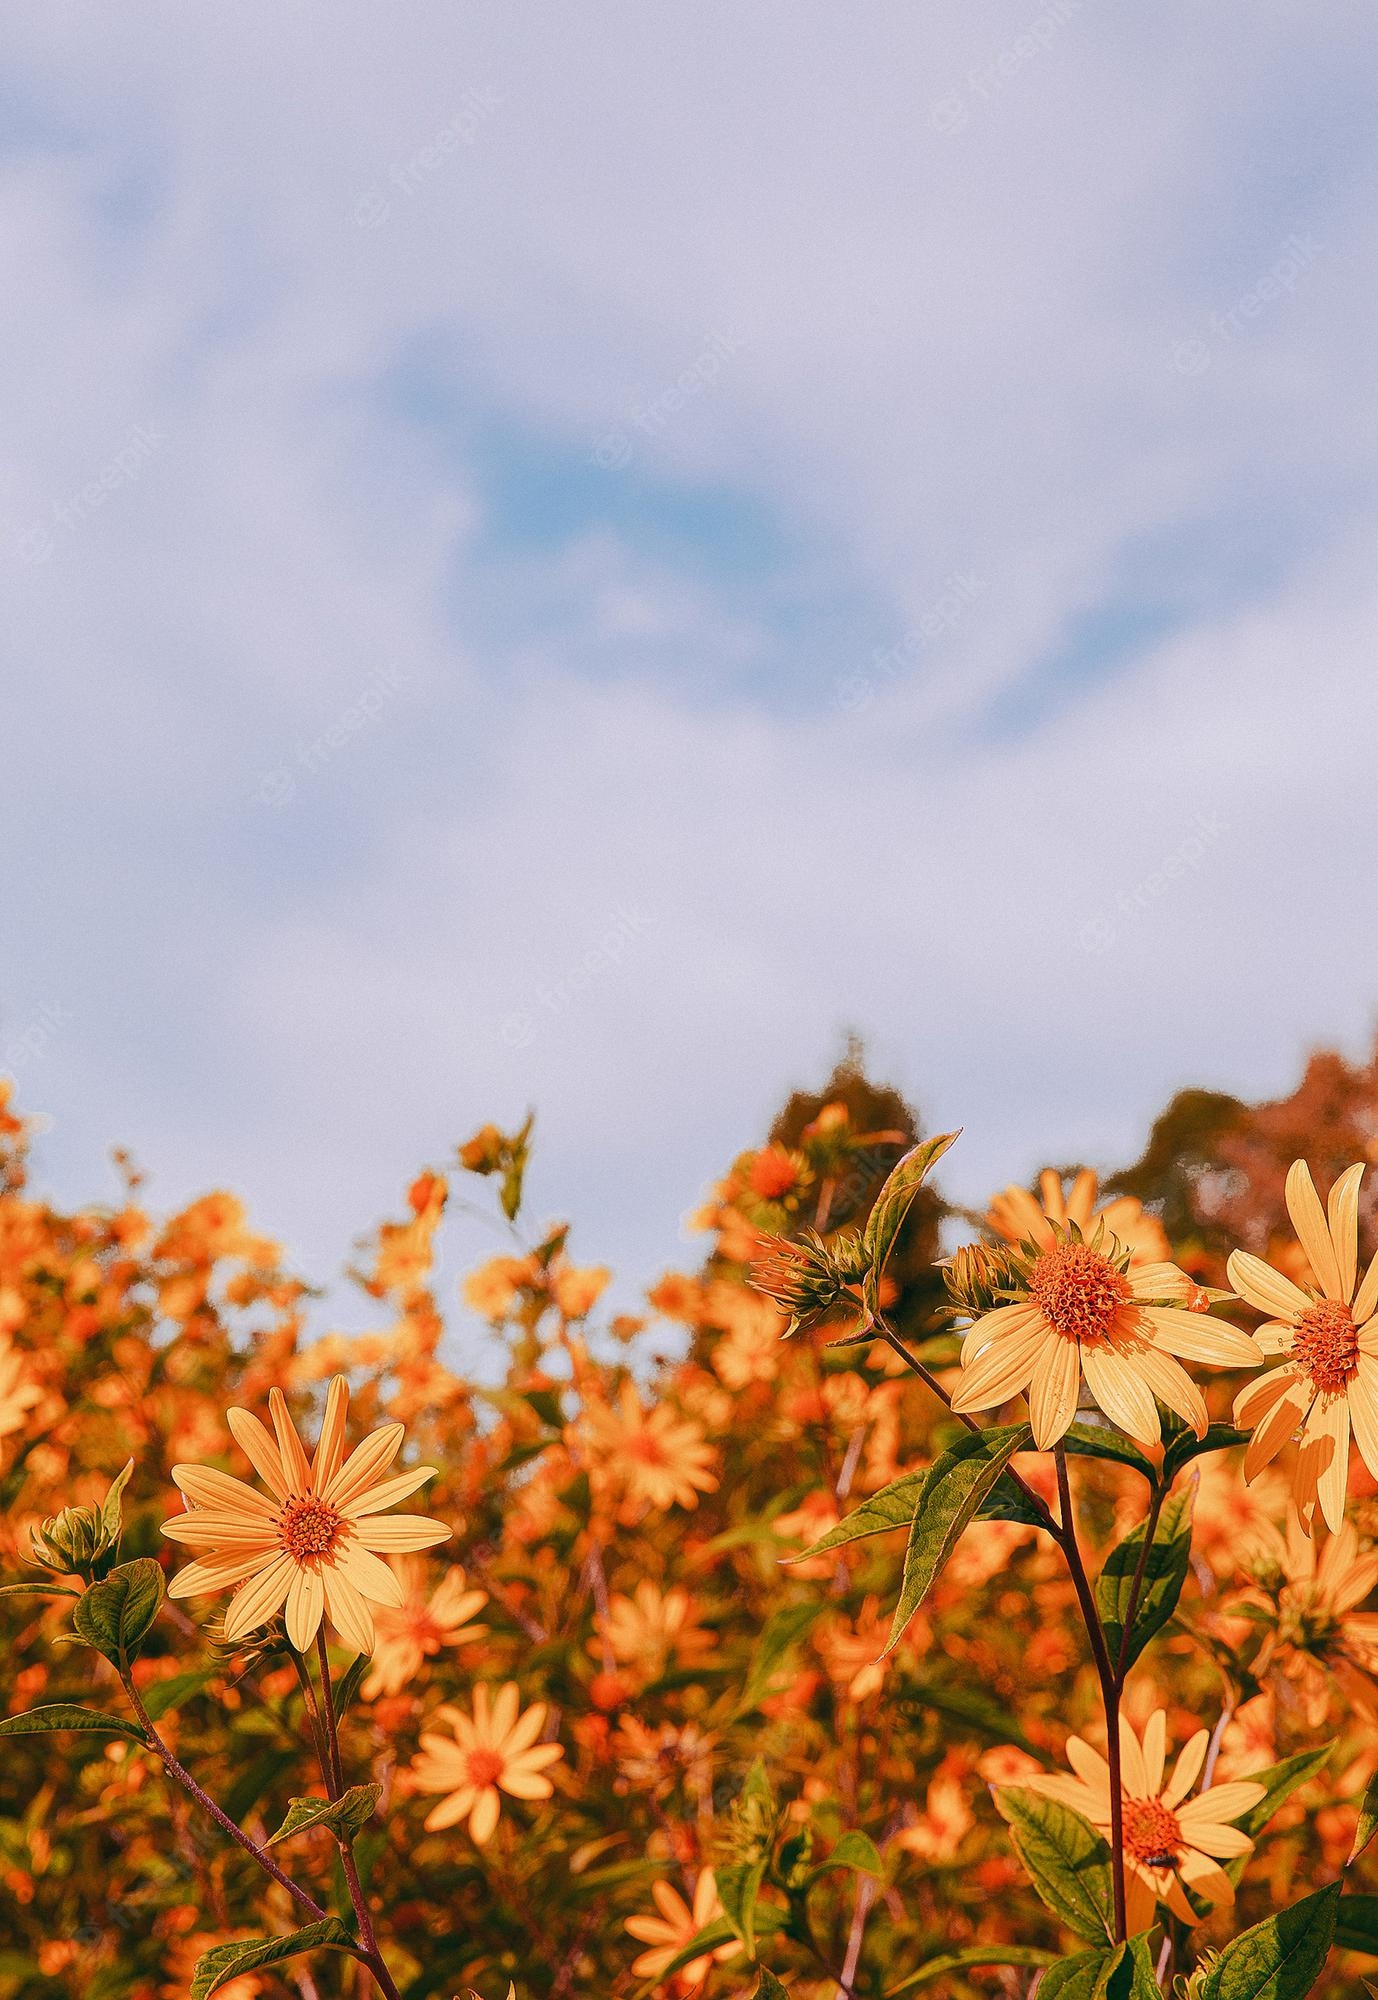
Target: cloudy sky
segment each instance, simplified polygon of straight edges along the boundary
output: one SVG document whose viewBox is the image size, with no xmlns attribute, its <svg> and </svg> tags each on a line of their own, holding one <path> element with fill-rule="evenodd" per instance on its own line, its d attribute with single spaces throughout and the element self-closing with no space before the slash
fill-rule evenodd
<svg viewBox="0 0 1378 2000">
<path fill-rule="evenodd" d="M 539 1109 L 538 1212 L 577 1217 L 576 1249 L 643 1279 L 686 1257 L 682 1213 L 794 1083 L 817 1081 L 854 1028 L 932 1126 L 965 1125 L 946 1183 L 968 1200 L 1052 1157 L 1123 1161 L 1170 1090 L 1188 1080 L 1260 1096 L 1287 1087 L 1313 1041 L 1365 1048 L 1377 1014 L 1375 723 L 1378 19 L 1358 0 L 1313 10 L 1255 0 L 877 5 L 410 4 L 18 5 L 0 85 L 0 217 L 11 280 L 3 333 L 0 517 L 6 692 L 0 729 L 0 1061 L 48 1124 L 41 1178 L 63 1197 L 105 1197 L 112 1142 L 134 1149 L 161 1204 L 228 1182 L 311 1275 L 328 1280 L 413 1173 L 481 1122 Z"/>
</svg>

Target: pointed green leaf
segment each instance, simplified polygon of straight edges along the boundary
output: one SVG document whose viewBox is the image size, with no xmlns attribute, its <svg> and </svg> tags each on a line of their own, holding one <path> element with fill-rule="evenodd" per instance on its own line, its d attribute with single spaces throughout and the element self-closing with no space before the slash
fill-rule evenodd
<svg viewBox="0 0 1378 2000">
<path fill-rule="evenodd" d="M 1193 1486 L 1186 1487 L 1181 1494 L 1169 1496 L 1162 1507 L 1144 1568 L 1125 1659 L 1126 1666 L 1134 1664 L 1146 1645 L 1173 1614 L 1188 1572 L 1191 1550 Z M 1147 1529 L 1147 1521 L 1139 1523 L 1109 1554 L 1094 1589 L 1112 1664 L 1120 1659 L 1124 1628 Z"/>
<path fill-rule="evenodd" d="M 1251 1779 L 1265 1786 L 1264 1795 L 1257 1805 L 1237 1820 L 1239 1828 L 1253 1840 L 1260 1835 L 1283 1802 L 1324 1767 L 1334 1747 L 1333 1739 L 1315 1750 L 1300 1753 L 1277 1765 L 1249 1775 Z M 1236 1885 L 1240 1881 L 1251 1857 L 1246 1855 L 1221 1863 L 1225 1871 Z"/>
<path fill-rule="evenodd" d="M 1131 1467 L 1151 1484 L 1157 1484 L 1157 1475 L 1152 1463 L 1138 1446 L 1112 1426 L 1077 1422 L 1071 1426 L 1061 1441 L 1069 1455 L 1091 1457 Z"/>
<path fill-rule="evenodd" d="M 755 1920 L 757 1901 L 770 1858 L 768 1848 L 751 1863 L 720 1863 L 715 1870 L 715 1880 L 719 1899 L 732 1930 L 741 1941 L 749 1958 L 754 1959 L 756 1949 Z"/>
<path fill-rule="evenodd" d="M 64 1596 L 73 1597 L 79 1596 L 80 1592 L 55 1582 L 19 1582 L 0 1586 L 0 1596 L 38 1595 L 52 1597 Z"/>
<path fill-rule="evenodd" d="M 905 1561 L 900 1597 L 882 1658 L 893 1649 L 983 1501 L 1015 1452 L 1026 1448 L 1031 1438 L 1030 1426 L 1021 1424 L 966 1434 L 932 1463 L 919 1493 Z"/>
<path fill-rule="evenodd" d="M 1335 1933 L 1340 1884 L 1336 1882 L 1247 1930 L 1228 1944 L 1206 1974 L 1200 1988 L 1200 2000 L 1297 2000 L 1311 1991 L 1324 1965 Z"/>
<path fill-rule="evenodd" d="M 1361 1804 L 1354 1840 L 1348 1858 L 1348 1863 L 1352 1864 L 1366 1848 L 1378 1830 L 1378 1773 L 1375 1773 L 1368 1786 Z"/>
<path fill-rule="evenodd" d="M 116 1542 L 122 1530 L 122 1496 L 134 1469 L 134 1460 L 132 1456 L 112 1483 L 102 1505 L 102 1519 L 106 1532 Z"/>
<path fill-rule="evenodd" d="M 241 1939 L 215 1947 L 197 1961 L 190 1989 L 190 2000 L 209 2000 L 212 1994 L 238 1976 L 282 1961 L 305 1952 L 326 1947 L 355 1950 L 355 1941 L 343 1922 L 334 1916 L 286 1935 L 267 1939 Z"/>
<path fill-rule="evenodd" d="M 1054 1954 L 1041 1949 L 1007 1944 L 994 1944 L 987 1946 L 970 1946 L 927 1961 L 886 1993 L 885 2000 L 896 2000 L 951 1973 L 986 1966 L 1011 1966 L 1025 1968 L 1047 1967 L 1054 1963 Z"/>
<path fill-rule="evenodd" d="M 883 1860 L 873 1841 L 864 1832 L 854 1830 L 843 1833 L 825 1860 L 812 1869 L 806 1879 L 809 1885 L 831 1870 L 848 1869 L 881 1879 L 885 1873 Z"/>
<path fill-rule="evenodd" d="M 1340 1902 L 1334 1943 L 1339 1948 L 1378 1957 L 1378 1895 L 1345 1894 Z"/>
<path fill-rule="evenodd" d="M 1014 1846 L 1038 1893 L 1054 1915 L 1083 1937 L 1095 1942 L 1114 1941 L 1110 1851 L 1104 1839 L 1085 1819 L 1059 1802 L 1019 1787 L 1000 1787 L 994 1794 L 996 1808 L 1009 1825 Z"/>
<path fill-rule="evenodd" d="M 130 1660 L 153 1623 L 162 1602 L 165 1587 L 162 1568 L 154 1558 L 143 1558 L 114 1568 L 105 1579 L 90 1586 L 79 1599 L 73 1611 L 73 1626 L 78 1636 L 118 1666 L 122 1660 Z"/>
<path fill-rule="evenodd" d="M 803 1562 L 860 1539 L 912 1525 L 920 1492 L 931 1468 L 925 1467 L 896 1479 L 865 1500 L 834 1528 L 804 1552 L 783 1559 L 786 1564 Z"/>
<path fill-rule="evenodd" d="M 1101 1981 L 1115 1961 L 1115 1953 L 1108 1951 L 1090 1951 L 1062 1959 L 1049 1966 L 1040 1979 L 1037 1990 L 1039 2000 L 1097 2000 Z"/>
<path fill-rule="evenodd" d="M 798 1604 L 784 1606 L 767 1620 L 758 1638 L 734 1717 L 741 1717 L 756 1707 L 775 1690 L 776 1679 L 788 1654 L 822 1613 L 825 1606 L 815 1598 Z"/>
<path fill-rule="evenodd" d="M 1198 1456 L 1246 1444 L 1251 1433 L 1223 1424 L 1212 1422 L 1203 1438 L 1198 1439 L 1192 1430 L 1187 1429 L 1172 1437 L 1166 1445 L 1162 1473 L 1163 1484 L 1168 1485 L 1183 1467 Z"/>
<path fill-rule="evenodd" d="M 916 1145 L 898 1161 L 882 1186 L 869 1213 L 862 1235 L 862 1245 L 868 1265 L 878 1278 L 882 1273 L 909 1207 L 934 1163 L 946 1152 L 960 1134 L 955 1130 Z"/>
<path fill-rule="evenodd" d="M 362 1682 L 372 1665 L 371 1655 L 359 1654 L 354 1658 L 334 1689 L 334 1699 L 337 1718 L 342 1718 L 356 1696 Z"/>
<path fill-rule="evenodd" d="M 123 1718 L 68 1703 L 55 1703 L 0 1720 L 0 1736 L 19 1736 L 68 1730 L 126 1736 L 142 1743 L 147 1741 L 143 1729 Z"/>
<path fill-rule="evenodd" d="M 324 1827 L 346 1837 L 357 1834 L 373 1815 L 382 1789 L 378 1784 L 351 1786 L 338 1800 L 316 1797 L 300 1797 L 290 1800 L 287 1814 L 282 1824 L 266 1843 L 270 1846 L 293 1835 L 318 1827 Z"/>
<path fill-rule="evenodd" d="M 755 1996 L 755 2000 L 789 2000 L 787 1989 L 781 1983 L 768 1969 L 761 1967 Z"/>
</svg>

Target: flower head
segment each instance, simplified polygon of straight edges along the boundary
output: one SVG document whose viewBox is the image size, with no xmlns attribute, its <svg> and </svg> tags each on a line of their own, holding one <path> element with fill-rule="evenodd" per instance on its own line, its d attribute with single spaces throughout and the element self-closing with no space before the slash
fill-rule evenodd
<svg viewBox="0 0 1378 2000">
<path fill-rule="evenodd" d="M 470 1622 L 488 1602 L 488 1592 L 468 1587 L 464 1570 L 456 1565 L 449 1570 L 434 1591 L 428 1594 L 423 1566 L 415 1556 L 400 1557 L 396 1571 L 404 1597 L 400 1607 L 380 1606 L 374 1615 L 375 1633 L 372 1670 L 360 1690 L 365 1700 L 398 1694 L 418 1675 L 425 1660 L 435 1656 L 443 1647 L 456 1647 L 487 1635 L 487 1626 Z"/>
<path fill-rule="evenodd" d="M 1361 1284 L 1357 1282 L 1358 1200 L 1363 1163 L 1351 1166 L 1336 1181 L 1323 1210 L 1306 1163 L 1298 1159 L 1290 1169 L 1285 1187 L 1288 1211 L 1316 1283 L 1306 1290 L 1249 1252 L 1235 1251 L 1227 1264 L 1230 1283 L 1241 1297 L 1268 1317 L 1255 1335 L 1263 1353 L 1285 1356 L 1284 1363 L 1239 1394 L 1233 1411 L 1236 1424 L 1254 1431 L 1245 1456 L 1244 1477 L 1249 1481 L 1295 1437 L 1300 1442 L 1292 1491 L 1303 1525 L 1310 1529 L 1317 1506 L 1332 1531 L 1341 1527 L 1347 1490 L 1351 1430 L 1368 1469 L 1378 1478 L 1378 1256 L 1371 1262 Z"/>
<path fill-rule="evenodd" d="M 1119 1196 L 1097 1209 L 1098 1182 L 1095 1172 L 1084 1168 L 1074 1176 L 1070 1190 L 1064 1191 L 1062 1174 L 1047 1168 L 1039 1177 L 1040 1202 L 1024 1188 L 1012 1184 L 992 1198 L 986 1218 L 990 1228 L 1008 1244 L 1031 1242 L 1041 1249 L 1051 1247 L 1058 1235 L 1072 1225 L 1088 1236 L 1100 1224 L 1129 1250 L 1131 1266 L 1163 1262 L 1170 1257 L 1169 1243 L 1160 1222 L 1145 1214 L 1140 1200 L 1132 1196 Z"/>
<path fill-rule="evenodd" d="M 718 1481 L 710 1469 L 715 1455 L 696 1426 L 680 1418 L 662 1404 L 643 1410 L 634 1384 L 623 1381 L 617 1408 L 595 1404 L 586 1411 L 586 1422 L 606 1466 L 626 1487 L 628 1498 L 663 1510 L 675 1505 L 691 1509 L 697 1506 L 699 1493 L 715 1491 Z"/>
<path fill-rule="evenodd" d="M 469 1834 L 477 1846 L 485 1844 L 496 1828 L 501 1812 L 500 1791 L 524 1800 L 548 1799 L 555 1788 L 543 1772 L 565 1754 L 559 1744 L 538 1742 L 547 1716 L 546 1704 L 538 1702 L 522 1713 L 517 1685 L 509 1681 L 491 1701 L 486 1684 L 474 1687 L 472 1715 L 449 1705 L 437 1709 L 436 1719 L 449 1725 L 452 1735 L 424 1732 L 410 1774 L 413 1785 L 422 1792 L 445 1794 L 424 1821 L 427 1831 L 440 1831 L 467 1818 Z"/>
<path fill-rule="evenodd" d="M 691 1906 L 668 1882 L 660 1879 L 652 1885 L 652 1895 L 660 1915 L 639 1915 L 626 1919 L 625 1928 L 633 1938 L 652 1947 L 634 1959 L 631 1969 L 635 1976 L 655 1979 L 699 1932 L 723 1914 L 713 1869 L 703 1869 L 698 1876 Z M 686 1991 L 703 1983 L 714 1961 L 731 1957 L 741 1949 L 735 1939 L 682 1967 L 676 1978 Z"/>
<path fill-rule="evenodd" d="M 1219 1861 L 1250 1854 L 1254 1842 L 1231 1823 L 1262 1801 L 1266 1787 L 1250 1779 L 1219 1784 L 1187 1798 L 1204 1764 L 1210 1733 L 1203 1727 L 1185 1744 L 1165 1784 L 1166 1716 L 1162 1709 L 1149 1716 L 1141 1740 L 1125 1717 L 1120 1716 L 1121 1798 L 1129 1934 L 1148 1929 L 1159 1901 L 1188 1925 L 1199 1921 L 1182 1885 L 1213 1904 L 1232 1904 L 1235 1890 Z M 1111 1828 L 1111 1786 L 1108 1762 L 1081 1738 L 1069 1736 L 1065 1750 L 1075 1775 L 1049 1774 L 1020 1780 L 1024 1788 L 1061 1801 L 1108 1835 Z"/>
<path fill-rule="evenodd" d="M 1089 1242 L 1074 1222 L 1065 1233 L 1056 1228 L 1045 1247 L 1029 1241 L 1012 1260 L 1007 1303 L 975 1319 L 962 1346 L 963 1373 L 952 1406 L 958 1412 L 988 1409 L 1026 1391 L 1035 1442 L 1041 1451 L 1057 1443 L 1075 1419 L 1083 1376 L 1096 1405 L 1121 1429 L 1147 1446 L 1158 1442 L 1162 1430 L 1155 1397 L 1204 1435 L 1209 1421 L 1203 1396 L 1175 1356 L 1230 1368 L 1258 1366 L 1262 1352 L 1249 1336 L 1190 1307 L 1198 1292 L 1191 1278 L 1168 1262 L 1133 1265 L 1130 1253 L 1100 1227 Z"/>
<path fill-rule="evenodd" d="M 417 1550 L 446 1540 L 451 1532 L 443 1523 L 416 1515 L 380 1516 L 436 1474 L 429 1465 L 383 1479 L 404 1438 L 403 1425 L 394 1423 L 374 1432 L 345 1457 L 344 1443 L 349 1387 L 342 1376 L 331 1382 L 316 1454 L 308 1458 L 279 1389 L 270 1390 L 269 1404 L 276 1438 L 247 1410 L 228 1410 L 230 1430 L 269 1490 L 268 1495 L 212 1467 L 177 1465 L 171 1470 L 188 1510 L 163 1524 L 163 1534 L 202 1553 L 173 1580 L 170 1596 L 189 1597 L 238 1586 L 224 1619 L 224 1640 L 231 1645 L 284 1611 L 288 1640 L 299 1651 L 312 1645 L 325 1612 L 347 1646 L 371 1653 L 376 1638 L 370 1603 L 398 1608 L 405 1602 L 400 1584 L 381 1556 Z"/>
</svg>

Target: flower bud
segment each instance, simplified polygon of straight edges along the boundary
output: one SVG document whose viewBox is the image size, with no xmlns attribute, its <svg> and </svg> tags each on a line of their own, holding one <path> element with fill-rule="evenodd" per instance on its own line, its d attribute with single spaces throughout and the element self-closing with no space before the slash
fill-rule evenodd
<svg viewBox="0 0 1378 2000">
<path fill-rule="evenodd" d="M 993 1310 L 1003 1302 L 1011 1282 L 1012 1268 L 1008 1254 L 1002 1249 L 978 1243 L 960 1247 L 948 1261 L 945 1278 L 949 1298 L 960 1312 L 975 1318 Z"/>
</svg>

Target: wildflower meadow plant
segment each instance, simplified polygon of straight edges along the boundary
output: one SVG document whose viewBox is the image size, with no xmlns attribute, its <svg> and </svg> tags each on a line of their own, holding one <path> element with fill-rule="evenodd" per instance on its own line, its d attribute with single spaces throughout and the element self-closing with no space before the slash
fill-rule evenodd
<svg viewBox="0 0 1378 2000">
<path fill-rule="evenodd" d="M 525 1181 L 534 1132 L 485 1126 L 364 1242 L 352 1276 L 377 1323 L 350 1334 L 315 1329 L 307 1289 L 223 1191 L 156 1222 L 126 1161 L 123 1202 L 65 1213 L 28 1193 L 27 1128 L 0 1087 L 0 1560 L 0 2000 L 250 2000 L 364 1998 L 688 2000 L 1288 2000 L 1359 1995 L 1378 1962 L 1378 1895 L 1368 1891 L 1378 1787 L 1378 1264 L 1360 1261 L 1378 1219 L 1351 1144 L 1370 1124 L 1361 1076 L 1349 1125 L 1317 1140 L 1318 1180 L 1291 1153 L 1299 1116 L 1276 1107 L 1154 1141 L 1161 1193 L 1050 1170 L 967 1214 L 945 1206 L 933 1183 L 957 1135 L 921 1140 L 903 1103 L 844 1063 L 822 1095 L 792 1098 L 763 1144 L 738 1156 L 695 1216 L 707 1254 L 612 1308 L 606 1266 L 576 1261 L 569 1225 L 528 1226 Z M 436 1275 L 455 1182 L 488 1181 L 499 1250 L 459 1282 L 480 1379 L 455 1372 Z"/>
</svg>

